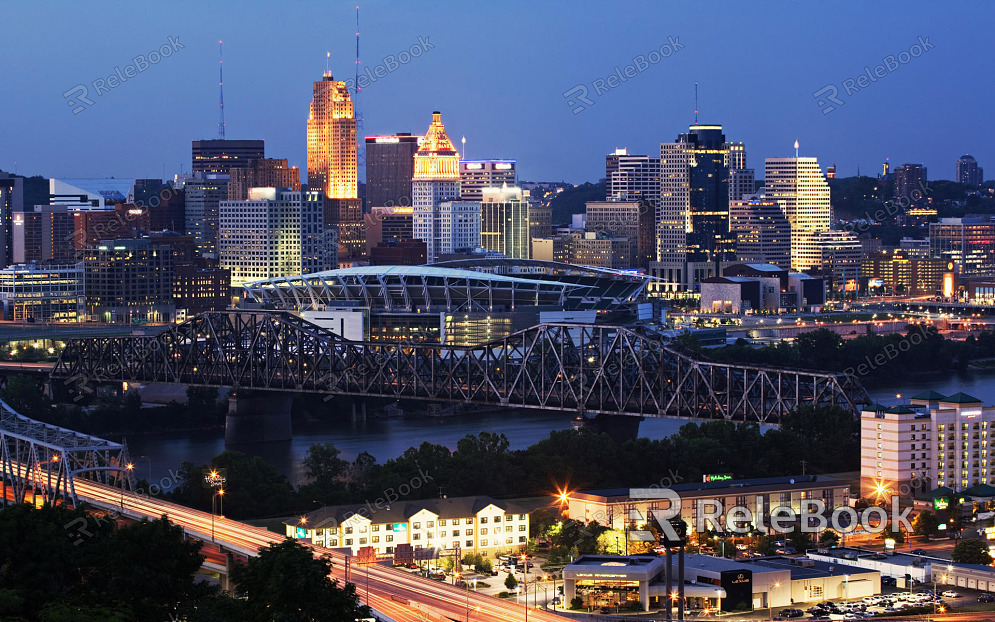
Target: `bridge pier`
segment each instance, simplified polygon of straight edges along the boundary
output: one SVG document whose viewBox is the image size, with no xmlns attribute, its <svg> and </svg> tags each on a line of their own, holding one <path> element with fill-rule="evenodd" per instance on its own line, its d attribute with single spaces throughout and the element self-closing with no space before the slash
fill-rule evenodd
<svg viewBox="0 0 995 622">
<path fill-rule="evenodd" d="M 634 440 L 638 438 L 639 424 L 643 419 L 643 417 L 623 415 L 614 415 L 598 414 L 592 417 L 586 414 L 574 421 L 573 429 L 586 428 L 596 433 L 606 433 L 617 442 L 622 443 L 628 440 Z"/>
<path fill-rule="evenodd" d="M 240 390 L 229 397 L 229 410 L 226 418 L 225 435 L 226 445 L 233 444 L 288 440 L 292 439 L 291 408 L 293 395 L 283 393 L 256 393 Z"/>
</svg>

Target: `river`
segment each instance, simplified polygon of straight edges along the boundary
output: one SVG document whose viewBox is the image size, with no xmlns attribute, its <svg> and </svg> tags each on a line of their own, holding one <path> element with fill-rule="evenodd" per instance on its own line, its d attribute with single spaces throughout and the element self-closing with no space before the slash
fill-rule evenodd
<svg viewBox="0 0 995 622">
<path fill-rule="evenodd" d="M 401 418 L 381 419 L 370 416 L 364 421 L 340 417 L 333 420 L 295 422 L 292 441 L 230 447 L 228 448 L 263 457 L 296 484 L 301 481 L 301 462 L 309 447 L 317 443 L 333 443 L 341 452 L 341 458 L 351 460 L 365 450 L 382 462 L 426 441 L 444 445 L 454 450 L 458 440 L 467 435 L 486 431 L 505 434 L 512 449 L 522 449 L 547 437 L 551 431 L 570 429 L 573 414 L 536 411 L 519 411 L 513 414 L 493 413 L 437 418 Z M 223 431 L 177 435 L 162 435 L 128 438 L 128 444 L 138 477 L 160 479 L 166 477 L 184 461 L 203 464 L 226 449 Z M 995 404 L 995 369 L 911 382 L 867 387 L 872 399 L 888 406 L 907 401 L 913 394 L 933 389 L 947 396 L 962 391 L 981 399 L 985 405 Z M 685 421 L 647 418 L 640 425 L 640 436 L 660 438 L 674 434 Z"/>
</svg>

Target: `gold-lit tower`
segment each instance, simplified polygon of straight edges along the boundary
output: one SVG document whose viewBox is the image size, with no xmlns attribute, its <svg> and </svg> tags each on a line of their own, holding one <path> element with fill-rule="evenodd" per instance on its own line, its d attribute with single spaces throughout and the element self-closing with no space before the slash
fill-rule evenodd
<svg viewBox="0 0 995 622">
<path fill-rule="evenodd" d="M 336 199 L 358 198 L 357 177 L 357 131 L 352 102 L 346 82 L 334 80 L 330 71 L 326 70 L 321 81 L 313 82 L 313 94 L 307 126 L 308 172 L 308 185 L 311 190 L 323 190 L 326 197 Z"/>
</svg>

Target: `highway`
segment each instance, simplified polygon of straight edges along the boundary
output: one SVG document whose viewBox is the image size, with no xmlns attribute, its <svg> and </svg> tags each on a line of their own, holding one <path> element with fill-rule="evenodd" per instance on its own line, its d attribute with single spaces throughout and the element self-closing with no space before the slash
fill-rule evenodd
<svg viewBox="0 0 995 622">
<path fill-rule="evenodd" d="M 444 583 L 423 578 L 405 571 L 378 565 L 349 568 L 349 581 L 355 584 L 360 599 L 398 622 L 419 622 L 450 619 L 461 620 L 477 620 L 524 621 L 526 615 L 525 606 Z M 74 479 L 77 497 L 103 510 L 113 510 L 131 518 L 157 519 L 165 514 L 173 524 L 183 527 L 186 532 L 206 542 L 214 541 L 229 549 L 248 555 L 256 555 L 259 549 L 284 541 L 285 537 L 270 531 L 161 500 L 124 492 L 119 489 L 81 479 Z M 345 580 L 346 557 L 343 553 L 312 545 L 307 545 L 318 555 L 330 557 L 333 565 L 332 577 Z M 528 619 L 538 622 L 555 622 L 567 619 L 552 613 L 533 609 L 528 612 Z"/>
</svg>

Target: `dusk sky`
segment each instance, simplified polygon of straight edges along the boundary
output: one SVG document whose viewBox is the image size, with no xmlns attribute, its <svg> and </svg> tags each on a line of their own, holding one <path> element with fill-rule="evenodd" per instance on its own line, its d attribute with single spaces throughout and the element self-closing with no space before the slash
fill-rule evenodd
<svg viewBox="0 0 995 622">
<path fill-rule="evenodd" d="M 823 167 L 836 162 L 841 176 L 878 173 L 882 161 L 926 163 L 930 179 L 953 177 L 955 158 L 970 152 L 991 176 L 995 171 L 991 27 L 995 4 L 989 2 L 815 3 L 512 2 L 361 2 L 362 61 L 369 70 L 426 39 L 432 47 L 361 91 L 362 135 L 399 132 L 423 133 L 438 109 L 455 143 L 466 135 L 469 158 L 517 158 L 520 180 L 584 182 L 604 177 L 604 154 L 622 146 L 634 153 L 654 153 L 693 122 L 694 82 L 699 82 L 699 122 L 724 125 L 727 139 L 745 142 L 750 166 L 762 177 L 763 157 L 789 157 L 798 138 L 801 155 L 817 156 Z M 335 79 L 353 77 L 355 52 L 354 2 L 122 2 L 92 0 L 87 2 L 4 2 L 0 63 L 5 89 L 0 101 L 0 169 L 56 177 L 157 177 L 190 170 L 190 140 L 218 137 L 218 39 L 224 40 L 226 138 L 265 138 L 267 157 L 287 157 L 291 164 L 306 168 L 305 126 L 313 81 L 321 78 L 328 49 Z M 184 47 L 113 89 L 96 95 L 93 82 L 123 70 L 136 57 L 168 44 L 170 36 Z M 684 47 L 606 92 L 598 94 L 594 83 L 668 43 L 670 37 Z M 852 94 L 842 84 L 921 42 L 928 39 L 929 48 Z M 575 115 L 563 93 L 585 84 L 592 105 Z M 835 83 L 841 105 L 826 115 L 813 94 Z M 92 102 L 75 115 L 65 94 L 83 83 Z"/>
</svg>

